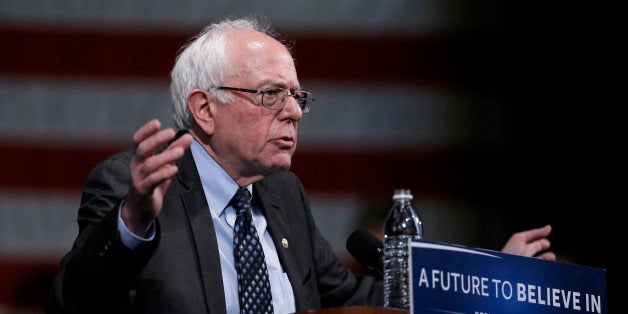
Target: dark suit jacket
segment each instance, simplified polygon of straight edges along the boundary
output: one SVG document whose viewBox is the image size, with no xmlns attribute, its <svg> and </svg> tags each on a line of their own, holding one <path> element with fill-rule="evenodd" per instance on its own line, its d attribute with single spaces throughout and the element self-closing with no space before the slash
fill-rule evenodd
<svg viewBox="0 0 628 314">
<path fill-rule="evenodd" d="M 70 252 L 62 259 L 60 271 L 51 290 L 46 308 L 49 313 L 225 313 L 225 303 L 217 242 L 209 209 L 192 155 L 189 149 L 178 163 L 179 173 L 172 181 L 164 198 L 162 210 L 156 221 L 157 230 L 156 239 L 138 252 L 132 252 L 122 245 L 117 229 L 118 208 L 126 194 L 130 183 L 129 163 L 133 152 L 129 150 L 114 155 L 96 166 L 86 181 L 78 214 L 79 234 Z M 297 311 L 325 307 L 357 305 L 383 305 L 383 283 L 370 277 L 355 276 L 342 265 L 315 225 L 306 194 L 298 178 L 290 171 L 283 171 L 255 183 L 253 201 L 260 205 L 268 222 L 268 227 L 283 267 L 293 287 Z M 282 244 L 284 237 L 289 242 L 286 249 Z"/>
</svg>

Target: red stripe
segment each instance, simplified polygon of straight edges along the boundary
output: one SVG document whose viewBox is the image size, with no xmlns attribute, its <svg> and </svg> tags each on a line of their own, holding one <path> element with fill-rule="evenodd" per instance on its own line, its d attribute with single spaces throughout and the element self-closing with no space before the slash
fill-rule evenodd
<svg viewBox="0 0 628 314">
<path fill-rule="evenodd" d="M 83 149 L 78 147 L 62 146 L 33 146 L 10 143 L 0 143 L 0 182 L 0 188 L 14 190 L 44 189 L 49 190 L 78 190 L 84 182 L 89 171 L 101 160 L 105 158 L 117 149 L 112 147 Z"/>
<path fill-rule="evenodd" d="M 427 197 L 472 199 L 480 196 L 494 188 L 495 177 L 499 161 L 495 152 L 479 151 L 400 149 L 374 150 L 369 149 L 337 150 L 330 151 L 314 150 L 300 150 L 295 154 L 291 170 L 298 174 L 308 192 L 331 193 L 346 193 L 365 198 L 388 198 L 395 188 L 404 187 L 410 188 L 418 195 Z M 83 184 L 89 171 L 100 161 L 120 149 L 122 145 L 116 147 L 88 148 L 53 146 L 31 146 L 8 143 L 0 143 L 0 188 L 8 190 L 30 190 L 37 189 L 79 191 Z"/>
<path fill-rule="evenodd" d="M 414 35 L 358 36 L 347 34 L 335 34 L 313 35 L 309 33 L 300 33 L 287 36 L 296 42 L 294 52 L 301 81 L 326 80 L 433 85 L 476 85 L 497 81 L 491 74 L 500 42 L 497 37 L 478 34 L 471 36 Z M 185 32 L 151 31 L 139 32 L 107 30 L 23 28 L 11 26 L 0 26 L 0 41 L 11 44 L 0 50 L 0 73 L 15 75 L 68 77 L 123 78 L 135 78 L 167 80 L 177 52 L 182 45 L 199 30 Z"/>
<path fill-rule="evenodd" d="M 35 261 L 22 258 L 5 258 L 0 263 L 0 312 L 2 312 L 2 305 L 10 305 L 21 310 L 34 310 L 38 311 L 42 310 L 49 290 L 52 284 L 54 277 L 59 269 L 59 262 L 54 260 L 49 260 Z"/>
</svg>

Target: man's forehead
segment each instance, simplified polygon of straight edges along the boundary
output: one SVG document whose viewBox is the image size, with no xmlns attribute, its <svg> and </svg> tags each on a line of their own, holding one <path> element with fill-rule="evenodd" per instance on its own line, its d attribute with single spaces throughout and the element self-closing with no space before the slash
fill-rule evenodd
<svg viewBox="0 0 628 314">
<path fill-rule="evenodd" d="M 255 66 L 270 62 L 292 67 L 294 66 L 294 60 L 287 48 L 277 41 L 269 37 L 264 37 L 254 36 L 234 42 L 229 51 L 229 55 L 230 55 L 234 65 L 239 64 L 246 64 L 250 66 Z"/>
<path fill-rule="evenodd" d="M 228 33 L 228 48 L 233 54 L 244 53 L 252 53 L 263 52 L 266 50 L 287 50 L 279 41 L 269 36 L 259 32 L 251 30 L 233 30 Z"/>
<path fill-rule="evenodd" d="M 228 51 L 231 74 L 227 77 L 242 80 L 251 80 L 255 82 L 267 80 L 271 78 L 290 81 L 296 81 L 296 70 L 293 58 L 288 49 L 278 41 L 271 37 L 256 31 L 248 30 L 233 30 L 229 38 Z"/>
<path fill-rule="evenodd" d="M 258 41 L 250 41 L 246 43 L 247 47 L 253 51 L 254 51 L 258 50 L 263 49 L 264 45 L 262 42 Z"/>
</svg>

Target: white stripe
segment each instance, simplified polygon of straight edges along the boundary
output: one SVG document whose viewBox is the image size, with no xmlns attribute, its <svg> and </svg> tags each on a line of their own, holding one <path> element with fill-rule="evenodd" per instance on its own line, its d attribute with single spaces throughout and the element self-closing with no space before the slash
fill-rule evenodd
<svg viewBox="0 0 628 314">
<path fill-rule="evenodd" d="M 503 135 L 499 103 L 494 99 L 479 100 L 470 95 L 458 94 L 448 90 L 437 90 L 415 87 L 404 88 L 386 85 L 335 84 L 331 85 L 317 82 L 305 87 L 314 94 L 316 99 L 312 109 L 299 124 L 299 149 L 322 146 L 331 147 L 364 146 L 393 147 L 412 147 L 420 145 L 462 145 L 471 141 L 498 143 Z M 164 125 L 172 125 L 170 96 L 167 84 L 142 81 L 92 83 L 80 81 L 72 81 L 21 79 L 8 79 L 0 77 L 0 113 L 0 139 L 18 141 L 22 138 L 40 140 L 40 144 L 53 143 L 79 143 L 83 145 L 101 145 L 103 141 L 128 143 L 136 129 L 152 118 L 159 118 Z"/>
<path fill-rule="evenodd" d="M 412 242 L 411 246 L 414 247 L 429 249 L 434 249 L 448 251 L 459 252 L 471 254 L 480 255 L 501 259 L 501 257 L 492 254 L 488 254 L 483 252 L 471 249 L 458 246 L 450 246 L 438 244 L 421 242 Z"/>
<path fill-rule="evenodd" d="M 169 92 L 167 83 L 152 83 L 144 81 L 107 82 L 92 83 L 79 81 L 21 79 L 8 79 L 0 77 L 0 110 L 0 135 L 6 139 L 33 138 L 42 138 L 42 144 L 59 141 L 72 142 L 80 141 L 84 145 L 89 145 L 92 141 L 100 145 L 99 140 L 109 140 L 113 142 L 129 142 L 135 130 L 152 118 L 159 118 L 163 124 L 171 125 L 170 103 Z"/>
<path fill-rule="evenodd" d="M 27 255 L 33 258 L 51 256 L 57 256 L 69 250 L 78 232 L 78 227 L 76 223 L 76 217 L 80 196 L 80 190 L 75 193 L 61 194 L 59 192 L 41 191 L 17 192 L 0 190 L 0 256 L 15 255 Z"/>
<path fill-rule="evenodd" d="M 36 191 L 20 192 L 0 190 L 0 256 L 28 256 L 32 258 L 57 258 L 69 250 L 78 233 L 78 226 L 76 221 L 80 199 L 80 191 L 61 193 L 57 191 Z M 334 251 L 342 258 L 350 256 L 345 247 L 346 240 L 353 231 L 361 227 L 360 222 L 368 207 L 373 205 L 354 196 L 344 195 L 340 192 L 332 194 L 310 193 L 309 197 L 315 221 L 322 234 L 330 243 Z M 469 236 L 483 233 L 482 226 L 473 223 L 472 215 L 460 204 L 441 202 L 435 202 L 419 198 L 416 202 L 416 207 L 426 226 L 424 238 L 440 242 L 469 244 L 478 241 Z M 388 207 L 380 209 L 384 214 L 388 211 Z M 381 237 L 377 230 L 370 231 Z"/>
</svg>

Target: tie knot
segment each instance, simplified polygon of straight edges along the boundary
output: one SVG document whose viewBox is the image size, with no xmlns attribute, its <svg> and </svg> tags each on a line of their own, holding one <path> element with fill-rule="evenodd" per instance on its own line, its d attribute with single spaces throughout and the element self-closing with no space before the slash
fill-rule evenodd
<svg viewBox="0 0 628 314">
<path fill-rule="evenodd" d="M 233 205 L 237 215 L 239 215 L 249 210 L 251 206 L 250 203 L 251 199 L 251 195 L 247 188 L 239 188 L 236 192 L 232 200 L 232 205 Z"/>
</svg>

